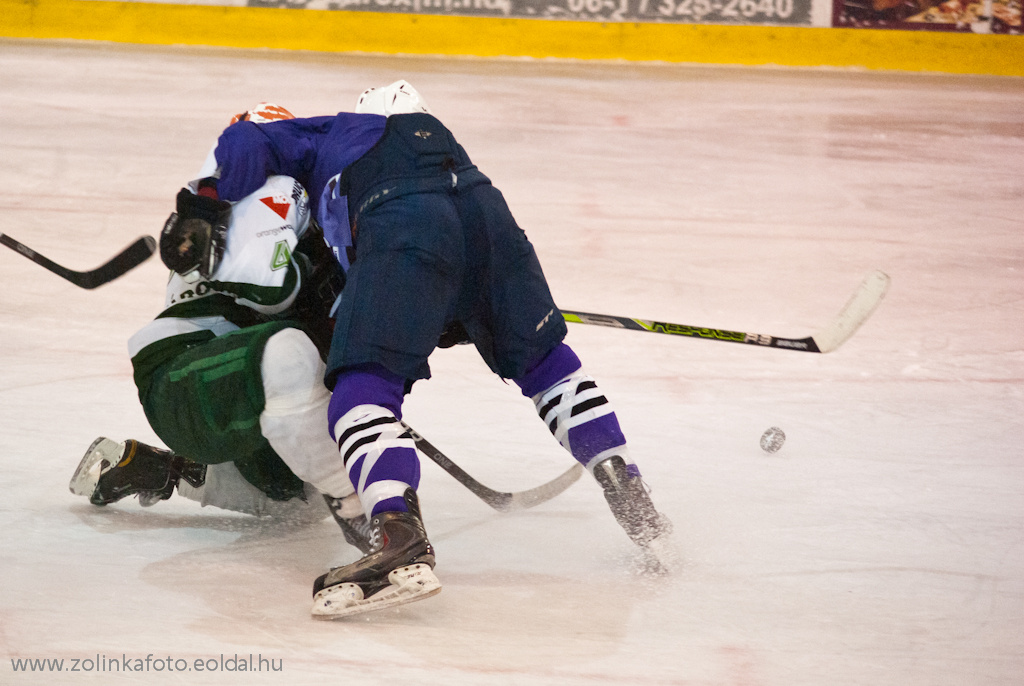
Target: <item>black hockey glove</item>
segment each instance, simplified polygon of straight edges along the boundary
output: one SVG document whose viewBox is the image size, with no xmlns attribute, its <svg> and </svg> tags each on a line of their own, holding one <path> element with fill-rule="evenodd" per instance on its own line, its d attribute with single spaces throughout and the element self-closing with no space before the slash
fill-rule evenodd
<svg viewBox="0 0 1024 686">
<path fill-rule="evenodd" d="M 331 310 L 345 284 L 345 274 L 324 239 L 322 229 L 313 221 L 297 244 L 293 257 L 300 266 L 302 274 L 302 285 L 293 306 L 294 315 L 306 328 L 322 356 L 326 358 L 333 335 L 334 321 L 331 317 Z"/>
<path fill-rule="evenodd" d="M 188 189 L 183 188 L 177 195 L 176 212 L 171 214 L 162 230 L 159 244 L 161 259 L 168 268 L 182 276 L 197 274 L 192 280 L 210 277 L 218 265 L 226 246 L 226 235 L 231 209 L 230 203 L 213 198 L 194 194 Z"/>
</svg>

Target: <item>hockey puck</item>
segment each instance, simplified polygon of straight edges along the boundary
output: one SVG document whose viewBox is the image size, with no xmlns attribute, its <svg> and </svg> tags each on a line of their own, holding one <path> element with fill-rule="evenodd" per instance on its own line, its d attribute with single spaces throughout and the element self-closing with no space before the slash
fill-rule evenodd
<svg viewBox="0 0 1024 686">
<path fill-rule="evenodd" d="M 784 443 L 786 438 L 785 434 L 782 429 L 775 427 L 771 427 L 762 434 L 760 441 L 760 446 L 766 453 L 771 454 L 780 450 Z"/>
</svg>

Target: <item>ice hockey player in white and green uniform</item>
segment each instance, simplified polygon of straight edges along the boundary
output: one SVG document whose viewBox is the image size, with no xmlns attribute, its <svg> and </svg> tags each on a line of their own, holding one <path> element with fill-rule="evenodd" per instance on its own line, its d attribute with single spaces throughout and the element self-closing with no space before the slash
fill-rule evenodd
<svg viewBox="0 0 1024 686">
<path fill-rule="evenodd" d="M 315 519 L 327 516 L 326 500 L 350 542 L 365 550 L 365 518 L 334 443 L 324 430 L 330 393 L 323 384 L 325 351 L 331 337 L 329 310 L 345 279 L 309 214 L 307 191 L 291 177 L 271 176 L 260 189 L 234 204 L 226 216 L 183 222 L 173 213 L 163 231 L 161 256 L 172 270 L 166 291 L 165 309 L 128 341 L 135 381 L 148 422 L 170 451 L 129 440 L 96 439 L 71 479 L 71 492 L 86 496 L 101 506 L 135 494 L 145 507 L 172 496 L 173 492 L 203 504 L 253 514 Z M 177 198 L 179 210 L 204 191 L 200 187 L 182 189 Z M 261 122 L 258 108 L 243 116 Z"/>
</svg>

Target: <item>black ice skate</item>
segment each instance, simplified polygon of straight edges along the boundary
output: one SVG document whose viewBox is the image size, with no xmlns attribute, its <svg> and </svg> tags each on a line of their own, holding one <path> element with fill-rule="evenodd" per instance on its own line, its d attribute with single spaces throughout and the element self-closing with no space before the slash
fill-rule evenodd
<svg viewBox="0 0 1024 686">
<path fill-rule="evenodd" d="M 641 476 L 628 473 L 626 462 L 620 457 L 614 456 L 599 463 L 594 469 L 594 475 L 604 492 L 605 497 L 613 514 L 626 533 L 633 541 L 656 559 L 649 561 L 653 571 L 667 571 L 671 551 L 664 547 L 673 528 L 668 518 L 656 511 Z"/>
<path fill-rule="evenodd" d="M 332 516 L 341 529 L 345 540 L 358 549 L 365 555 L 371 552 L 372 548 L 370 541 L 370 524 L 364 515 L 360 514 L 354 517 L 344 517 L 341 513 L 342 499 L 323 494 L 325 500 Z"/>
<path fill-rule="evenodd" d="M 170 497 L 181 478 L 197 489 L 205 482 L 206 466 L 193 462 L 166 450 L 146 445 L 132 439 L 119 443 L 101 436 L 90 446 L 75 472 L 69 485 L 72 493 L 89 497 L 91 503 L 100 506 L 115 502 L 129 496 L 138 494 L 140 505 L 147 507 Z"/>
<path fill-rule="evenodd" d="M 354 563 L 333 569 L 315 580 L 312 614 L 316 617 L 330 619 L 363 613 L 423 599 L 441 591 L 441 584 L 432 571 L 435 563 L 434 551 L 428 540 L 419 510 L 417 497 L 413 489 L 407 489 L 405 499 L 410 512 L 385 512 L 370 518 L 371 552 Z"/>
</svg>

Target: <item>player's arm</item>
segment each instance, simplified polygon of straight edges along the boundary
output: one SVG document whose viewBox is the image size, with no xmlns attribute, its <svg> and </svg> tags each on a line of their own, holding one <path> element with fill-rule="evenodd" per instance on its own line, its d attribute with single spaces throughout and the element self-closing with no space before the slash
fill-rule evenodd
<svg viewBox="0 0 1024 686">
<path fill-rule="evenodd" d="M 223 200 L 238 201 L 259 189 L 273 175 L 283 175 L 301 179 L 305 178 L 315 159 L 315 152 L 312 140 L 324 118 L 309 119 L 294 119 L 262 124 L 245 121 L 229 126 L 220 136 L 214 153 L 218 167 L 215 179 L 216 196 Z"/>
</svg>

